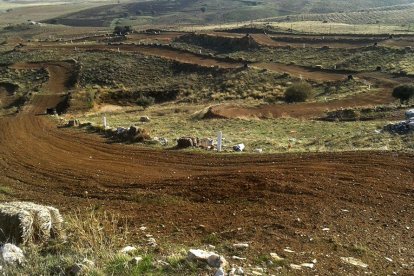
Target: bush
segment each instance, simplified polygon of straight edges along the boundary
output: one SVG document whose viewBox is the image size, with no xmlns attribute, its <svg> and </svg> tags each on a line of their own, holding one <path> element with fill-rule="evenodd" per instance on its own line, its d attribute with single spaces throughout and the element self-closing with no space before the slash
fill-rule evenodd
<svg viewBox="0 0 414 276">
<path fill-rule="evenodd" d="M 311 94 L 312 92 L 312 86 L 306 82 L 299 82 L 301 83 L 296 83 L 287 88 L 284 95 L 285 97 L 285 101 L 289 103 L 296 102 L 303 102 L 307 100 Z"/>
<path fill-rule="evenodd" d="M 401 85 L 393 89 L 393 91 L 392 96 L 399 99 L 401 103 L 406 102 L 408 102 L 410 98 L 414 97 L 414 85 Z"/>
<path fill-rule="evenodd" d="M 141 95 L 140 97 L 136 99 L 136 103 L 138 106 L 142 106 L 144 109 L 154 104 L 155 101 L 154 98 Z"/>
<path fill-rule="evenodd" d="M 127 34 L 133 31 L 131 26 L 116 26 L 114 29 L 114 34 L 118 34 L 123 35 Z"/>
</svg>

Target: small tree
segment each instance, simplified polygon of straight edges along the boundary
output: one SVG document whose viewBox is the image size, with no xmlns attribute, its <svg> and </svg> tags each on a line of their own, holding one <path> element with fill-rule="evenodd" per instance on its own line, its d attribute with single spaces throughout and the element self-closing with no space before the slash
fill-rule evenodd
<svg viewBox="0 0 414 276">
<path fill-rule="evenodd" d="M 402 85 L 395 87 L 392 93 L 392 96 L 399 99 L 401 103 L 407 102 L 412 98 L 414 97 L 414 85 L 410 85 L 404 84 L 406 85 Z"/>
<path fill-rule="evenodd" d="M 312 92 L 312 87 L 309 83 L 305 82 L 301 82 L 293 84 L 291 86 L 287 88 L 284 95 L 285 97 L 285 101 L 289 103 L 296 102 L 303 102 L 307 100 L 311 94 Z"/>
<path fill-rule="evenodd" d="M 201 7 L 200 9 L 202 13 L 205 13 L 206 11 L 206 7 Z"/>
<path fill-rule="evenodd" d="M 116 26 L 114 29 L 114 34 L 117 34 L 124 35 L 133 31 L 131 26 Z"/>
</svg>

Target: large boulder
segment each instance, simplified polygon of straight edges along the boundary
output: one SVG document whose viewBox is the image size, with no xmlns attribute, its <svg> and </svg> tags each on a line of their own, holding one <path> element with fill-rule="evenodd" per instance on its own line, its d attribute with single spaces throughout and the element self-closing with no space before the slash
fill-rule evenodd
<svg viewBox="0 0 414 276">
<path fill-rule="evenodd" d="M 63 239 L 64 237 L 62 223 L 63 225 L 63 219 L 58 209 L 53 207 L 40 205 L 29 202 L 9 202 L 0 204 L 0 242 L 12 242 L 16 244 L 37 243 L 46 242 L 51 239 Z"/>
</svg>

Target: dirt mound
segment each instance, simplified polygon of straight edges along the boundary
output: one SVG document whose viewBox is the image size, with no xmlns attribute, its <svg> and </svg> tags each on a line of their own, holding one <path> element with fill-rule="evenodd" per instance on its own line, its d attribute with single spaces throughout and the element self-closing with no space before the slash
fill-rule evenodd
<svg viewBox="0 0 414 276">
<path fill-rule="evenodd" d="M 231 37 L 221 36 L 210 34 L 190 34 L 179 37 L 175 41 L 188 43 L 200 46 L 207 49 L 212 49 L 216 51 L 223 52 L 229 52 L 241 50 L 251 50 L 259 48 L 260 46 L 250 35 L 246 35 L 242 37 Z"/>
</svg>

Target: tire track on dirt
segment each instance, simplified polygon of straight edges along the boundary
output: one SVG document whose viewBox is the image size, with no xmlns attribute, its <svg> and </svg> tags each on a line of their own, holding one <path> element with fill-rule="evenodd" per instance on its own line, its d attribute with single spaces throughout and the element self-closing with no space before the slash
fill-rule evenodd
<svg viewBox="0 0 414 276">
<path fill-rule="evenodd" d="M 157 239 L 188 245 L 203 241 L 208 234 L 215 233 L 222 241 L 251 241 L 250 254 L 278 251 L 287 246 L 307 252 L 317 252 L 324 255 L 330 253 L 332 244 L 324 241 L 324 233 L 316 230 L 328 225 L 335 232 L 342 233 L 336 238 L 343 243 L 351 241 L 357 244 L 368 244 L 378 251 L 400 257 L 398 243 L 413 249 L 414 242 L 404 229 L 412 222 L 412 213 L 399 211 L 413 205 L 412 196 L 408 193 L 414 180 L 413 155 L 408 153 L 364 152 L 264 155 L 202 155 L 173 151 L 157 151 L 134 146 L 107 143 L 103 138 L 95 135 L 88 135 L 76 130 L 56 127 L 56 122 L 45 116 L 35 116 L 38 112 L 50 106 L 51 102 L 46 97 L 37 97 L 25 111 L 16 116 L 0 117 L 0 181 L 12 190 L 11 196 L 19 199 L 54 205 L 65 211 L 90 205 L 119 213 L 130 220 L 130 228 L 134 229 L 144 224 L 151 229 L 157 229 Z M 61 88 L 51 83 L 65 83 L 60 79 L 68 76 L 66 67 L 50 67 L 50 83 L 44 87 L 55 87 L 49 94 L 59 93 Z M 338 268 L 339 260 L 318 258 L 318 269 L 327 271 Z M 379 226 L 398 218 L 393 232 Z M 381 269 L 383 262 L 370 260 L 371 269 Z M 298 238 L 298 234 L 314 237 L 318 242 L 314 243 Z M 349 215 L 338 215 L 338 210 L 349 209 Z M 414 258 L 412 253 L 404 251 L 404 259 Z M 368 216 L 374 219 L 370 224 L 366 222 Z M 296 222 L 299 216 L 302 223 Z"/>
</svg>

